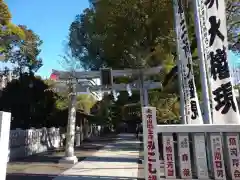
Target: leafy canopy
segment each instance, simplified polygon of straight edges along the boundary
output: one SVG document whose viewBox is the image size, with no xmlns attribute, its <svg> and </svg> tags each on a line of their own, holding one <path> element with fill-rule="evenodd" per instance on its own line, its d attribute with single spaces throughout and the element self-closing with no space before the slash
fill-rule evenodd
<svg viewBox="0 0 240 180">
<path fill-rule="evenodd" d="M 150 77 L 155 80 L 163 81 L 166 74 L 172 69 L 175 64 L 174 58 L 171 54 L 175 51 L 175 43 L 173 21 L 173 11 L 172 2 L 168 0 L 129 0 L 131 1 L 119 0 L 114 1 L 106 0 L 99 1 L 90 8 L 86 9 L 82 14 L 77 15 L 70 27 L 69 40 L 69 45 L 73 55 L 81 64 L 86 69 L 90 69 L 94 70 L 104 66 L 111 67 L 114 69 L 147 67 L 163 65 L 162 73 L 154 77 Z M 131 99 L 121 91 L 119 99 L 115 104 L 114 110 L 116 113 L 112 112 L 112 114 L 120 114 L 123 104 L 131 103 Z M 167 88 L 165 94 L 177 92 L 175 86 L 171 86 Z M 161 110 L 158 99 L 150 98 L 150 103 L 156 105 Z M 133 96 L 137 96 L 137 100 L 133 103 L 139 103 L 139 93 L 133 92 Z M 117 82 L 128 82 L 128 78 L 120 78 Z M 110 105 L 105 105 L 103 109 L 99 112 L 106 112 Z M 157 91 L 157 95 L 161 92 Z M 116 119 L 115 115 L 112 116 Z"/>
<path fill-rule="evenodd" d="M 7 61 L 8 61 L 16 65 L 17 65 L 15 71 L 21 74 L 22 73 L 26 72 L 26 71 L 30 73 L 36 72 L 42 65 L 42 59 L 38 57 L 41 51 L 40 47 L 43 43 L 39 36 L 34 32 L 30 29 L 23 25 L 19 25 L 19 26 L 24 33 L 25 35 L 25 39 L 16 41 L 15 43 L 11 45 L 11 49 L 7 54 Z"/>
<path fill-rule="evenodd" d="M 162 52 L 170 52 L 172 47 L 173 25 L 173 20 L 172 3 L 168 0 L 154 0 L 150 1 L 144 0 L 133 0 L 129 1 L 121 0 L 112 1 L 108 0 L 101 0 L 92 8 L 86 9 L 83 14 L 77 15 L 74 21 L 70 26 L 69 43 L 74 56 L 78 57 L 85 69 L 97 69 L 103 66 L 108 66 L 114 68 L 135 68 L 146 65 L 153 66 L 161 64 L 161 63 L 165 56 L 158 57 L 165 54 Z M 157 53 L 152 52 L 157 48 Z M 145 58 L 150 56 L 152 58 Z"/>
<path fill-rule="evenodd" d="M 25 37 L 25 35 L 21 28 L 11 23 L 11 21 L 12 17 L 7 5 L 6 4 L 3 0 L 0 0 L 0 53 L 6 53 L 8 50 L 8 46 L 16 39 L 24 39 Z"/>
</svg>

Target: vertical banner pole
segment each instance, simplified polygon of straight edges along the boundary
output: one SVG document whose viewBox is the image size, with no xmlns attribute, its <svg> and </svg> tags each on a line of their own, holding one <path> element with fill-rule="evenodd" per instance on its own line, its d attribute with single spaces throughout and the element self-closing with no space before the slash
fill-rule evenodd
<svg viewBox="0 0 240 180">
<path fill-rule="evenodd" d="M 177 60 L 178 76 L 179 85 L 180 97 L 180 108 L 181 120 L 181 124 L 187 124 L 185 110 L 184 93 L 183 84 L 182 69 L 181 65 L 182 66 L 181 60 L 179 56 L 179 39 L 178 35 L 179 36 L 177 32 L 179 31 L 179 27 L 177 25 L 176 20 L 177 10 L 177 6 L 175 5 L 173 5 L 174 11 L 174 19 L 175 29 L 177 40 Z"/>
<path fill-rule="evenodd" d="M 213 124 L 240 124 L 240 116 L 235 94 L 234 95 L 233 88 L 232 75 L 230 72 L 228 46 L 227 28 L 226 17 L 226 9 L 224 0 L 218 1 L 207 1 L 201 0 L 199 2 L 201 9 L 200 14 L 201 12 L 200 22 L 202 22 L 201 29 L 203 33 L 204 39 L 204 49 L 207 50 L 207 64 L 209 65 L 209 69 L 211 69 L 209 79 L 210 83 L 211 95 L 212 98 Z M 203 10 L 206 13 L 202 13 Z M 206 16 L 204 20 L 203 18 Z"/>
<path fill-rule="evenodd" d="M 185 100 L 186 112 L 187 123 L 190 124 L 203 124 L 202 114 L 201 111 L 195 83 L 193 68 L 192 59 L 191 49 L 190 44 L 187 27 L 184 10 L 183 4 L 182 4 L 181 0 L 174 0 L 174 6 L 178 7 L 177 8 L 175 12 L 175 16 L 177 31 L 177 37 L 178 48 L 179 46 L 178 51 L 182 65 L 182 72 L 184 88 L 184 96 Z"/>
<path fill-rule="evenodd" d="M 200 69 L 200 75 L 202 88 L 203 104 L 204 113 L 203 120 L 205 124 L 212 124 L 212 120 L 210 104 L 211 100 L 210 102 L 209 94 L 208 81 L 206 67 L 206 59 L 207 57 L 205 53 L 206 52 L 203 43 L 203 39 L 201 29 L 199 10 L 199 0 L 195 0 L 193 1 L 194 5 L 194 11 L 195 21 L 194 19 L 195 25 L 195 33 L 197 37 L 198 55 L 200 59 L 199 63 Z"/>
</svg>

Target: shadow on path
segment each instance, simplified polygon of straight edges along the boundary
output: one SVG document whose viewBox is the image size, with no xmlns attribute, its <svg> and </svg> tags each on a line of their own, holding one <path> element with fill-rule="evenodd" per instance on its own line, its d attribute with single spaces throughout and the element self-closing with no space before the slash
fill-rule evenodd
<svg viewBox="0 0 240 180">
<path fill-rule="evenodd" d="M 21 159 L 16 160 L 9 163 L 8 168 L 8 174 L 6 180 L 52 180 L 56 177 L 56 180 L 91 180 L 95 179 L 108 180 L 134 180 L 133 177 L 124 177 L 128 175 L 123 173 L 123 177 L 115 177 L 118 174 L 114 174 L 114 170 L 123 169 L 120 167 L 106 167 L 80 168 L 79 171 L 86 171 L 106 169 L 113 173 L 111 173 L 107 176 L 94 176 L 86 174 L 87 175 L 71 176 L 57 176 L 64 171 L 72 167 L 72 165 L 60 164 L 59 165 L 58 160 L 64 156 L 64 150 L 53 150 L 45 153 L 40 154 Z M 134 163 L 138 163 L 138 158 L 140 149 L 140 142 L 130 135 L 120 136 L 113 135 L 109 136 L 101 137 L 97 139 L 89 140 L 83 143 L 80 148 L 75 148 L 75 153 L 81 162 L 83 160 L 90 163 L 93 162 L 104 162 Z M 131 171 L 131 167 L 132 168 L 138 169 L 138 177 L 140 178 L 135 178 L 137 180 L 142 180 L 143 167 L 140 163 L 136 166 L 125 167 L 125 169 Z M 110 152 L 109 156 L 97 156 L 92 154 L 104 147 L 104 152 L 105 150 Z M 114 154 L 116 154 L 121 157 L 115 157 Z M 74 168 L 74 171 L 78 170 Z"/>
<path fill-rule="evenodd" d="M 92 155 L 95 152 L 99 150 L 105 146 L 105 145 L 113 142 L 117 140 L 116 135 L 111 135 L 113 136 L 108 136 L 95 138 L 88 140 L 84 141 L 81 145 L 80 147 L 75 147 L 75 154 L 78 158 L 79 161 L 81 161 L 87 157 Z M 58 163 L 59 160 L 63 157 L 64 157 L 65 152 L 64 147 L 62 148 L 56 149 L 34 155 L 29 156 L 27 157 L 15 159 L 10 161 L 9 164 L 13 164 L 32 163 Z"/>
<path fill-rule="evenodd" d="M 60 176 L 56 178 L 59 180 L 99 180 L 97 179 L 106 180 L 142 180 L 138 178 L 135 179 L 127 177 L 122 177 L 104 176 L 98 176 L 84 175 L 82 176 Z M 5 180 L 33 180 L 31 179 L 38 180 L 53 180 L 56 176 L 45 175 L 41 174 L 33 174 L 35 175 L 29 174 L 13 174 L 15 175 L 11 175 Z"/>
<path fill-rule="evenodd" d="M 39 174 L 28 174 L 21 173 L 17 174 L 8 174 L 6 180 L 33 180 L 31 179 L 38 180 L 51 180 L 55 178 L 57 176 L 55 175 Z"/>
<path fill-rule="evenodd" d="M 7 174 L 7 180 L 29 180 L 33 178 L 33 176 L 35 180 L 50 180 L 59 174 L 68 169 L 74 165 L 68 164 L 60 164 L 59 161 L 65 155 L 64 149 L 56 149 L 50 151 L 14 160 L 8 163 Z M 107 144 L 116 141 L 116 135 L 112 134 L 114 135 L 109 135 L 88 140 L 82 143 L 80 147 L 75 148 L 75 154 L 78 158 L 79 161 L 81 161 L 88 157 L 90 157 L 96 152 L 102 148 Z"/>
<path fill-rule="evenodd" d="M 92 156 L 84 160 L 87 162 L 89 161 L 90 162 L 121 162 L 119 163 L 123 162 L 136 163 L 138 163 L 138 160 L 136 158 L 122 157 L 102 157 L 96 156 Z"/>
</svg>

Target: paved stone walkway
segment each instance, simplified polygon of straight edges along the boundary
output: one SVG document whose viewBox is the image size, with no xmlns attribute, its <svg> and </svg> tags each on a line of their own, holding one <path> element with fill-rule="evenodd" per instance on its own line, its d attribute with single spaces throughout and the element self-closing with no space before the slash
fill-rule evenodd
<svg viewBox="0 0 240 180">
<path fill-rule="evenodd" d="M 140 143 L 132 134 L 121 134 L 117 136 L 117 137 L 115 142 L 107 143 L 104 148 L 96 152 L 89 157 L 78 163 L 71 168 L 65 171 L 60 175 L 53 180 L 91 180 L 95 179 L 108 180 L 138 180 L 143 178 L 143 166 L 138 164 Z"/>
<path fill-rule="evenodd" d="M 73 166 L 69 164 L 62 164 L 58 162 L 64 155 L 64 149 L 60 149 L 56 151 L 50 151 L 31 156 L 25 158 L 17 159 L 8 163 L 7 172 L 7 180 L 33 180 L 31 179 L 38 180 L 52 180 L 60 174 Z M 80 162 L 87 158 L 92 156 L 95 153 L 102 148 L 107 144 L 116 141 L 116 135 L 108 135 L 107 136 L 91 138 L 91 140 L 83 143 L 80 148 L 75 148 L 75 154 L 78 158 L 79 162 Z"/>
</svg>

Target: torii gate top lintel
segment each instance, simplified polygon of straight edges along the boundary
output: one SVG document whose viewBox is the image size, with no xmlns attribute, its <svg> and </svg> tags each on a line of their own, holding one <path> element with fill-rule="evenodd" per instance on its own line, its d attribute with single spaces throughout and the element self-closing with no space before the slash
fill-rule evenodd
<svg viewBox="0 0 240 180">
<path fill-rule="evenodd" d="M 124 84 L 112 84 L 112 86 L 105 87 L 101 85 L 84 85 L 82 81 L 81 80 L 85 79 L 88 81 L 92 79 L 96 79 L 101 78 L 101 72 L 99 71 L 81 71 L 83 72 L 77 71 L 73 72 L 67 71 L 62 71 L 54 70 L 53 68 L 51 78 L 57 81 L 56 87 L 56 91 L 66 91 L 66 81 L 70 80 L 72 84 L 73 83 L 76 84 L 75 89 L 78 92 L 84 92 L 89 91 L 89 90 L 93 92 L 106 91 L 110 91 L 114 90 L 119 91 L 123 91 L 127 89 L 136 90 L 138 90 L 144 87 L 147 89 L 157 89 L 162 87 L 161 82 L 145 81 L 141 83 L 143 83 L 143 87 L 141 87 L 138 81 L 132 82 L 134 83 Z M 116 70 L 112 70 L 112 76 L 114 77 L 118 77 L 131 76 L 135 75 L 139 77 L 142 76 L 146 76 L 150 75 L 157 74 L 161 71 L 162 67 L 158 66 L 159 67 L 155 67 L 146 69 L 132 69 Z"/>
<path fill-rule="evenodd" d="M 70 78 L 83 79 L 89 79 L 100 78 L 100 71 L 74 71 L 72 72 L 68 71 L 64 71 L 54 70 L 53 68 L 52 73 L 53 74 L 57 75 L 59 80 L 70 79 Z M 162 66 L 157 66 L 159 67 L 155 67 L 146 69 L 132 69 L 116 70 L 112 70 L 112 75 L 115 77 L 119 77 L 136 75 L 140 74 L 141 71 L 144 75 L 151 75 L 156 74 L 160 72 L 162 68 Z"/>
</svg>

